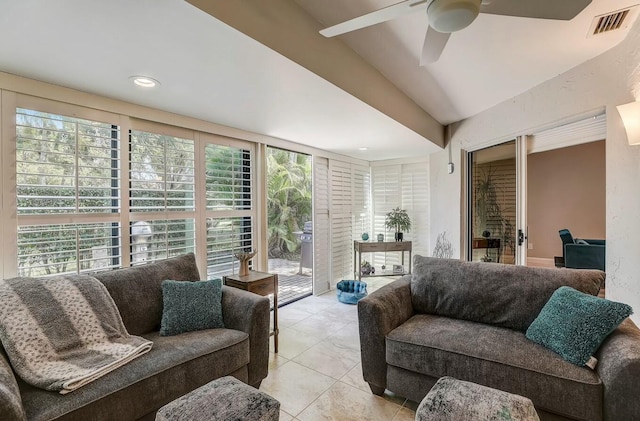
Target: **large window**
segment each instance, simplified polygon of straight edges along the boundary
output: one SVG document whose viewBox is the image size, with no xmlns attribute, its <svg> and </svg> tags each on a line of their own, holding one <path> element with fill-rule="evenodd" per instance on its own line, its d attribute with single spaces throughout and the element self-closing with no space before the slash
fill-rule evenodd
<svg viewBox="0 0 640 421">
<path fill-rule="evenodd" d="M 206 144 L 205 149 L 206 218 L 207 272 L 209 277 L 219 276 L 233 272 L 236 262 L 232 254 L 240 252 L 249 252 L 253 249 L 254 215 L 252 211 L 252 159 L 251 152 L 248 148 L 234 145 L 227 146 L 212 144 Z"/>
<path fill-rule="evenodd" d="M 148 261 L 158 260 L 195 251 L 195 144 L 194 140 L 184 139 L 170 135 L 132 130 L 130 134 L 129 186 L 129 199 L 132 222 L 130 228 L 131 240 L 131 264 L 138 264 Z"/>
<path fill-rule="evenodd" d="M 16 112 L 16 182 L 18 226 L 18 274 L 24 276 L 34 276 L 81 272 L 120 266 L 119 236 L 120 186 L 118 177 L 120 133 L 118 127 L 112 124 L 62 116 L 19 108 Z"/>
<path fill-rule="evenodd" d="M 206 265 L 209 276 L 221 276 L 235 270 L 233 253 L 254 249 L 255 216 L 252 183 L 253 147 L 250 143 L 222 138 L 202 133 L 59 104 L 52 104 L 53 109 L 62 109 L 63 113 L 49 113 L 26 108 L 16 108 L 16 140 L 17 274 L 21 276 L 46 276 L 60 274 L 91 272 L 129 265 L 135 265 L 196 251 L 197 246 L 208 252 L 200 258 L 199 264 Z M 98 117 L 92 120 L 62 115 L 67 112 L 71 115 Z M 202 193 L 196 193 L 196 185 Z"/>
</svg>

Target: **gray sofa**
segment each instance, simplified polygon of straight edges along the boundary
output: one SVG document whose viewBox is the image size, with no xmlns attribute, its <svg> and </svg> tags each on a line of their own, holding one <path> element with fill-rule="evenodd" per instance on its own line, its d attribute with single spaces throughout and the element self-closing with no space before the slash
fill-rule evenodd
<svg viewBox="0 0 640 421">
<path fill-rule="evenodd" d="M 372 293 L 358 303 L 363 376 L 375 394 L 381 394 L 387 389 L 401 396 L 419 402 L 441 376 L 449 376 L 524 396 L 532 400 L 542 420 L 638 420 L 640 414 L 640 330 L 628 318 L 605 341 L 595 355 L 599 361 L 595 370 L 571 364 L 553 352 L 527 339 L 524 333 L 558 286 L 566 285 L 595 296 L 604 282 L 604 272 L 593 270 L 531 268 L 497 264 L 465 262 L 416 256 L 412 275 L 408 275 Z"/>
<path fill-rule="evenodd" d="M 120 368 L 67 395 L 47 391 L 27 385 L 14 374 L 4 351 L 0 346 L 0 420 L 117 420 L 154 419 L 156 411 L 165 404 L 217 378 L 230 375 L 244 382 L 258 387 L 268 371 L 269 324 L 270 306 L 268 299 L 245 291 L 223 286 L 222 306 L 225 328 L 190 332 L 174 336 L 158 336 L 162 311 L 162 281 L 166 279 L 189 281 L 200 279 L 194 255 L 189 254 L 155 263 L 94 274 L 104 284 L 114 300 L 129 333 L 145 337 L 154 342 L 152 350 Z"/>
</svg>

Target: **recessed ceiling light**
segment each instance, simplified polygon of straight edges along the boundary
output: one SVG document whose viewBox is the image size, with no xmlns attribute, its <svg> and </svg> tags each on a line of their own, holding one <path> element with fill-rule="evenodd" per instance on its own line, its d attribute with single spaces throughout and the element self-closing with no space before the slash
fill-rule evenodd
<svg viewBox="0 0 640 421">
<path fill-rule="evenodd" d="M 366 147 L 360 147 L 359 150 L 361 151 L 365 151 L 369 149 Z"/>
<path fill-rule="evenodd" d="M 157 86 L 160 85 L 160 82 L 150 77 L 146 76 L 132 76 L 128 79 L 134 81 L 132 82 L 138 86 L 145 88 L 152 88 Z"/>
</svg>

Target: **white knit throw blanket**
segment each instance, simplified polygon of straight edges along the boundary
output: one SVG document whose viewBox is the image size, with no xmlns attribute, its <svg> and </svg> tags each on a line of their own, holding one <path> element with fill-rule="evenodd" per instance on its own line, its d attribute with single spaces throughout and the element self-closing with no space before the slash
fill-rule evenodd
<svg viewBox="0 0 640 421">
<path fill-rule="evenodd" d="M 153 344 L 146 339 L 128 334 L 115 303 L 102 283 L 93 277 L 84 275 L 48 278 L 16 278 L 0 281 L 0 338 L 15 371 L 26 382 L 34 386 L 63 394 L 68 393 L 116 369 L 150 350 Z"/>
</svg>

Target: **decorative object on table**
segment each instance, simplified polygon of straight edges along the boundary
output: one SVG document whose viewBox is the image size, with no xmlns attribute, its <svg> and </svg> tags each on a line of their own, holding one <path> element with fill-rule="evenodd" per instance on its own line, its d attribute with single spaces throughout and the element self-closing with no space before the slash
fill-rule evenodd
<svg viewBox="0 0 640 421">
<path fill-rule="evenodd" d="M 377 236 L 377 241 L 379 242 L 383 242 L 384 240 L 384 234 L 380 233 Z"/>
<path fill-rule="evenodd" d="M 446 237 L 446 230 L 438 235 L 437 239 L 436 244 L 433 251 L 432 257 L 451 259 L 453 256 L 454 251 L 453 246 L 450 241 Z"/>
<path fill-rule="evenodd" d="M 366 260 L 361 262 L 361 271 L 362 275 L 368 275 L 372 273 L 372 268 L 371 264 L 367 261 Z"/>
<path fill-rule="evenodd" d="M 394 263 L 393 268 L 393 274 L 404 274 L 404 269 L 403 265 L 395 265 Z"/>
<path fill-rule="evenodd" d="M 482 233 L 482 237 L 486 239 L 486 247 L 485 256 L 481 258 L 482 263 L 483 262 L 492 262 L 492 260 L 490 256 L 489 255 L 489 238 L 491 235 L 490 231 L 486 230 L 485 229 Z"/>
<path fill-rule="evenodd" d="M 385 221 L 385 226 L 386 228 L 395 230 L 395 241 L 403 241 L 403 232 L 409 232 L 411 228 L 411 221 L 408 215 L 406 210 L 397 207 L 386 214 Z"/>
<path fill-rule="evenodd" d="M 369 239 L 369 235 L 367 231 L 365 229 L 365 221 L 366 213 L 362 213 L 360 214 L 362 230 L 361 239 L 364 241 L 368 241 Z"/>
<path fill-rule="evenodd" d="M 239 270 L 239 276 L 245 276 L 249 274 L 249 261 L 256 255 L 257 251 L 255 248 L 252 252 L 240 252 L 234 253 L 234 257 L 238 259 L 240 263 Z"/>
<path fill-rule="evenodd" d="M 336 285 L 337 293 L 337 297 L 340 302 L 347 304 L 355 304 L 364 297 L 368 295 L 367 290 L 367 285 L 365 282 L 354 280 L 342 280 Z"/>
</svg>

